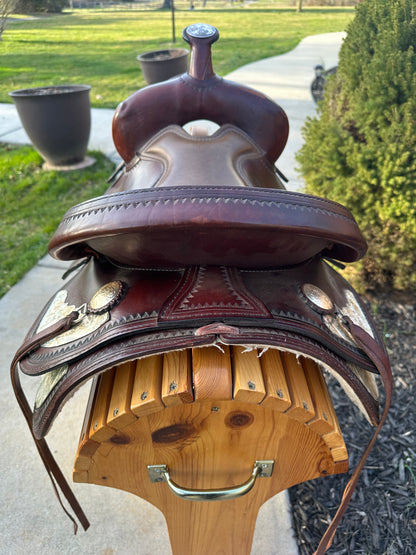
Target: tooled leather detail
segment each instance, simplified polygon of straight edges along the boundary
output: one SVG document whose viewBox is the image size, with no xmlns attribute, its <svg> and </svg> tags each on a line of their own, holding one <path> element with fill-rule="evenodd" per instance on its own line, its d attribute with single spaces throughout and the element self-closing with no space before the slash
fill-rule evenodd
<svg viewBox="0 0 416 555">
<path fill-rule="evenodd" d="M 343 340 L 322 325 L 297 313 L 271 309 L 270 313 L 259 299 L 253 313 L 253 307 L 230 286 L 229 292 L 230 294 L 228 306 L 223 303 L 204 303 L 204 306 L 198 302 L 198 293 L 207 294 L 202 286 L 204 272 L 195 273 L 190 270 L 176 291 L 161 310 L 159 321 L 184 321 L 188 319 L 218 317 L 225 321 L 233 317 L 260 318 L 274 318 L 268 325 L 273 328 L 277 324 L 280 331 L 295 321 L 304 323 L 321 331 L 324 338 L 329 334 L 335 342 L 332 347 L 337 343 L 341 346 L 340 353 L 349 358 L 355 354 L 359 357 L 361 364 L 363 364 L 362 353 L 356 346 Z M 114 329 L 130 323 L 136 323 L 135 332 L 154 333 L 158 314 L 157 310 L 150 313 L 130 314 L 110 322 L 98 330 L 71 344 L 35 352 L 30 355 L 30 365 L 46 364 L 50 361 L 63 356 L 67 356 L 80 349 L 85 349 L 88 345 L 97 341 L 102 336 L 109 333 Z M 256 310 L 264 308 L 265 312 L 262 317 Z M 137 325 L 138 321 L 143 321 L 143 327 Z M 153 321 L 153 325 L 148 324 L 149 320 Z M 278 320 L 283 320 L 279 327 Z M 215 280 L 211 285 L 215 287 Z M 308 334 L 306 328 L 303 333 Z M 194 283 L 196 288 L 191 288 Z M 224 298 L 222 292 L 220 298 Z"/>
<path fill-rule="evenodd" d="M 84 347 L 100 338 L 102 336 L 109 333 L 116 328 L 131 323 L 148 320 L 156 321 L 158 314 L 156 310 L 149 313 L 145 312 L 140 314 L 129 314 L 117 319 L 113 319 L 109 322 L 93 332 L 70 344 L 66 344 L 60 347 L 57 347 L 46 350 L 38 351 L 31 353 L 30 358 L 31 362 L 33 365 L 46 362 L 47 361 L 70 353 Z M 135 330 L 140 330 L 140 328 L 135 327 Z"/>
<path fill-rule="evenodd" d="M 85 355 L 100 341 L 113 341 L 116 334 L 122 336 L 132 333 L 145 333 L 154 330 L 158 327 L 169 326 L 171 322 L 180 322 L 183 327 L 190 318 L 204 322 L 213 318 L 232 323 L 243 319 L 248 323 L 261 318 L 264 326 L 282 329 L 296 329 L 322 343 L 329 343 L 342 356 L 368 367 L 367 359 L 363 357 L 363 353 L 353 344 L 343 341 L 341 337 L 332 334 L 319 317 L 310 318 L 310 307 L 306 312 L 293 305 L 293 310 L 288 311 L 280 306 L 279 295 L 267 299 L 263 299 L 261 283 L 254 282 L 246 284 L 238 270 L 225 267 L 201 267 L 187 270 L 174 289 L 159 301 L 160 305 L 156 306 L 149 312 L 128 313 L 121 316 L 116 313 L 109 322 L 87 336 L 59 348 L 42 349 L 31 354 L 22 371 L 41 365 L 46 366 L 50 361 L 59 362 L 65 357 L 78 356 L 82 351 Z M 280 269 L 278 273 L 293 272 L 293 268 Z M 275 281 L 276 287 L 281 287 L 281 281 Z M 39 368 L 38 373 L 45 370 Z"/>
<path fill-rule="evenodd" d="M 290 323 L 295 321 L 305 323 L 307 326 L 315 328 L 321 332 L 321 337 L 331 337 L 332 348 L 348 358 L 359 358 L 359 363 L 364 364 L 363 355 L 362 351 L 353 342 L 345 340 L 341 335 L 333 333 L 331 328 L 328 327 L 321 322 L 316 321 L 306 317 L 299 313 L 285 311 L 277 309 L 271 309 L 271 312 L 276 321 L 282 319 L 283 321 L 281 325 L 284 327 L 290 326 Z M 368 359 L 367 370 L 374 371 L 372 363 Z M 303 333 L 307 334 L 306 329 Z M 337 343 L 339 347 L 336 349 Z"/>
<path fill-rule="evenodd" d="M 234 317 L 257 318 L 272 318 L 271 313 L 262 302 L 246 288 L 237 270 L 226 267 L 205 267 L 190 268 L 184 275 L 180 284 L 172 295 L 161 309 L 159 320 L 172 321 L 213 317 L 227 318 Z"/>
<path fill-rule="evenodd" d="M 264 191 L 251 189 L 245 195 L 255 195 L 260 198 L 252 198 L 232 196 L 235 187 L 227 187 L 227 195 L 218 195 L 218 187 L 212 186 L 202 186 L 197 188 L 198 195 L 191 197 L 186 196 L 191 188 L 185 186 L 169 187 L 169 191 L 175 192 L 175 197 L 169 198 L 146 198 L 146 194 L 152 194 L 149 190 L 133 190 L 112 194 L 108 199 L 101 197 L 78 205 L 68 211 L 61 221 L 61 226 L 96 214 L 142 207 L 155 207 L 159 205 L 165 206 L 171 204 L 175 205 L 188 203 L 193 204 L 217 204 L 221 202 L 225 204 L 231 203 L 236 204 L 257 206 L 280 209 L 287 209 L 304 212 L 321 214 L 353 223 L 352 216 L 329 209 L 332 207 L 344 210 L 340 205 L 328 200 L 287 191 L 279 190 L 274 192 L 275 195 L 290 197 L 290 201 L 283 201 L 267 199 L 262 199 L 259 194 Z M 317 201 L 323 206 L 312 206 L 305 203 L 307 199 Z M 145 198 L 132 201 L 128 197 L 140 195 Z M 99 202 L 105 199 L 107 203 L 100 205 Z M 88 205 L 93 203 L 96 205 L 88 209 Z M 208 192 L 211 192 L 210 196 L 202 196 Z M 184 197 L 180 198 L 182 192 Z"/>
</svg>

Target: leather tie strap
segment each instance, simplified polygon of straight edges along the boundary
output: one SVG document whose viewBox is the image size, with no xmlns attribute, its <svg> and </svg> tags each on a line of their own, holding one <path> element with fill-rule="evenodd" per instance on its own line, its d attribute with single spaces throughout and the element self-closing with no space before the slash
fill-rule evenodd
<svg viewBox="0 0 416 555">
<path fill-rule="evenodd" d="M 53 456 L 44 438 L 38 439 L 34 436 L 32 424 L 33 413 L 21 386 L 19 375 L 18 362 L 30 352 L 34 350 L 47 340 L 69 329 L 78 317 L 78 312 L 75 311 L 51 326 L 33 336 L 31 340 L 18 350 L 14 358 L 11 367 L 11 377 L 14 393 L 28 425 L 40 456 L 51 480 L 56 495 L 64 511 L 73 523 L 74 527 L 74 533 L 76 534 L 78 529 L 78 525 L 75 519 L 65 507 L 59 494 L 59 489 L 68 502 L 85 531 L 90 525 L 86 516 L 69 486 L 69 485 Z"/>
<path fill-rule="evenodd" d="M 27 422 L 37 449 L 51 480 L 56 495 L 64 511 L 73 523 L 74 527 L 74 533 L 77 534 L 78 525 L 74 518 L 65 507 L 59 494 L 59 489 L 68 502 L 85 531 L 91 526 L 88 520 L 54 458 L 44 438 L 38 440 L 34 435 L 32 428 L 32 420 L 33 414 L 31 410 L 26 397 L 21 386 L 17 363 L 11 368 L 11 380 L 16 398 Z"/>
<path fill-rule="evenodd" d="M 18 362 L 32 351 L 36 350 L 39 346 L 60 334 L 70 329 L 79 316 L 79 311 L 72 311 L 70 314 L 62 318 L 55 323 L 49 326 L 40 332 L 34 334 L 29 340 L 24 342 L 21 347 L 17 351 L 11 364 L 12 369 L 16 366 Z"/>
<path fill-rule="evenodd" d="M 378 425 L 358 464 L 344 490 L 343 496 L 339 507 L 333 519 L 322 538 L 314 555 L 324 555 L 331 546 L 337 528 L 347 508 L 355 489 L 360 475 L 364 467 L 366 461 L 375 443 L 379 433 L 387 417 L 388 411 L 390 407 L 392 396 L 392 387 L 393 383 L 391 369 L 387 355 L 383 350 L 380 354 L 380 347 L 369 334 L 352 322 L 350 318 L 344 316 L 344 322 L 357 344 L 368 356 L 373 362 L 379 371 L 385 390 L 385 403 L 382 416 Z"/>
</svg>

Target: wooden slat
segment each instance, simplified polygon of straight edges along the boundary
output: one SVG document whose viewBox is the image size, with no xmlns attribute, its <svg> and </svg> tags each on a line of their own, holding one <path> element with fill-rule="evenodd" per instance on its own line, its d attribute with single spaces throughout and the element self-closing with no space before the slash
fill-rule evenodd
<svg viewBox="0 0 416 555">
<path fill-rule="evenodd" d="M 340 473 L 347 472 L 349 467 L 348 454 L 345 444 L 341 446 L 336 448 L 331 449 L 331 455 L 333 458 L 335 464 L 336 472 Z"/>
<path fill-rule="evenodd" d="M 108 410 L 107 420 L 107 424 L 116 429 L 120 430 L 130 423 L 135 421 L 136 417 L 130 410 L 130 403 L 136 364 L 135 361 L 129 361 L 118 366 L 115 373 L 111 397 Z"/>
<path fill-rule="evenodd" d="M 173 406 L 179 404 L 193 402 L 193 396 L 191 370 L 191 355 L 190 350 L 177 351 L 165 353 L 163 363 L 162 394 L 162 400 L 165 406 Z"/>
<path fill-rule="evenodd" d="M 90 392 L 80 436 L 80 439 L 77 453 L 75 458 L 73 472 L 73 481 L 79 483 L 86 483 L 88 480 L 88 471 L 92 463 L 92 457 L 101 444 L 89 438 L 89 431 L 91 427 L 91 422 L 94 408 L 97 398 L 98 390 L 99 376 L 95 376 L 92 382 Z"/>
<path fill-rule="evenodd" d="M 241 346 L 234 346 L 232 349 L 232 354 L 234 377 L 234 387 L 233 398 L 237 401 L 259 404 L 264 398 L 266 393 L 261 366 L 256 349 L 244 352 L 245 348 Z"/>
<path fill-rule="evenodd" d="M 270 348 L 261 355 L 260 360 L 266 391 L 266 395 L 261 404 L 265 407 L 282 412 L 286 411 L 291 406 L 291 401 L 289 389 L 279 350 Z"/>
<path fill-rule="evenodd" d="M 335 411 L 324 379 L 321 370 L 316 362 L 310 359 L 302 357 L 300 360 L 308 383 L 310 392 L 314 406 L 315 414 L 314 418 L 307 422 L 309 427 L 321 435 L 334 431 L 335 427 L 334 423 Z"/>
<path fill-rule="evenodd" d="M 334 409 L 333 416 L 334 426 L 334 430 L 324 435 L 323 438 L 326 443 L 330 449 L 343 448 L 346 450 L 345 444 L 342 432 L 335 410 Z"/>
<path fill-rule="evenodd" d="M 224 346 L 222 351 L 216 347 L 192 348 L 192 361 L 194 392 L 195 401 L 212 400 L 232 400 L 232 375 L 230 354 L 230 350 L 228 346 Z"/>
<path fill-rule="evenodd" d="M 143 417 L 156 412 L 164 408 L 161 398 L 162 370 L 163 370 L 163 355 L 154 355 L 136 361 L 136 368 L 131 401 L 131 411 L 138 417 Z"/>
<path fill-rule="evenodd" d="M 74 483 L 88 483 L 88 479 L 89 479 L 88 475 L 88 471 L 84 471 L 76 470 L 74 469 L 72 478 L 73 478 Z"/>
<path fill-rule="evenodd" d="M 92 381 L 89 397 L 84 417 L 83 425 L 81 431 L 77 456 L 77 460 L 84 457 L 90 459 L 99 445 L 99 443 L 89 439 L 89 435 L 93 413 L 93 411 L 97 398 L 98 392 L 99 376 L 96 375 Z M 80 463 L 83 467 L 86 464 Z"/>
<path fill-rule="evenodd" d="M 88 435 L 90 440 L 101 442 L 110 439 L 114 434 L 114 429 L 107 425 L 107 419 L 108 409 L 111 397 L 113 381 L 114 381 L 115 369 L 113 368 L 100 375 L 99 380 L 95 405 L 94 406 Z"/>
<path fill-rule="evenodd" d="M 299 421 L 304 423 L 309 421 L 314 417 L 315 413 L 312 399 L 310 394 L 308 385 L 302 366 L 298 361 L 296 355 L 282 351 L 281 356 L 289 388 L 292 405 L 287 409 L 286 414 Z"/>
</svg>

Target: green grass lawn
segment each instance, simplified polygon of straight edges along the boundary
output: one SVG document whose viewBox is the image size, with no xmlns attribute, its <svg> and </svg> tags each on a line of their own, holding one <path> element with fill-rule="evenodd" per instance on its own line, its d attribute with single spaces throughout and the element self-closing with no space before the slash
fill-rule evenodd
<svg viewBox="0 0 416 555">
<path fill-rule="evenodd" d="M 34 20 L 21 20 L 10 22 L 0 42 L 0 102 L 10 102 L 8 92 L 21 88 L 72 83 L 92 85 L 91 100 L 93 106 L 113 108 L 122 100 L 145 84 L 136 58 L 138 54 L 150 50 L 172 46 L 171 15 L 169 11 L 132 9 L 128 10 L 97 9 L 93 10 L 75 10 L 60 15 L 40 16 Z M 221 38 L 213 47 L 215 71 L 222 76 L 247 63 L 270 56 L 281 54 L 294 48 L 300 40 L 308 35 L 345 30 L 354 13 L 354 8 L 306 8 L 300 14 L 288 3 L 277 0 L 275 3 L 254 3 L 246 7 L 239 3 L 222 9 L 215 8 L 197 9 L 190 11 L 185 3 L 179 4 L 175 14 L 177 46 L 185 46 L 181 36 L 182 29 L 188 24 L 202 21 L 219 27 Z"/>
<path fill-rule="evenodd" d="M 47 251 L 47 244 L 66 210 L 75 204 L 103 193 L 108 186 L 106 181 L 115 166 L 100 153 L 91 153 L 97 160 L 93 166 L 84 170 L 66 172 L 48 171 L 41 170 L 43 161 L 38 153 L 30 147 L 15 147 L 0 143 L 0 297 L 43 257 Z"/>
</svg>

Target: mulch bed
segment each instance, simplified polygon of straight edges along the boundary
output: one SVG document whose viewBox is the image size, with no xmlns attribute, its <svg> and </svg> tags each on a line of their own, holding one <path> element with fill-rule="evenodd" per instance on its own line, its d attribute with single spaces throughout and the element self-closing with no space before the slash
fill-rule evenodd
<svg viewBox="0 0 416 555">
<path fill-rule="evenodd" d="M 355 493 L 335 536 L 329 555 L 414 555 L 416 551 L 416 381 L 416 302 L 414 298 L 397 300 L 386 297 L 378 297 L 375 317 L 379 328 L 384 333 L 394 376 L 394 397 L 388 418 L 368 459 Z M 312 555 L 337 508 L 345 485 L 352 471 L 346 474 L 326 477 L 301 484 L 289 490 L 292 509 L 293 522 L 301 555 Z M 372 434 L 371 428 L 347 398 L 336 382 L 331 380 L 330 389 L 349 454 L 350 469 L 354 469 Z"/>
</svg>

